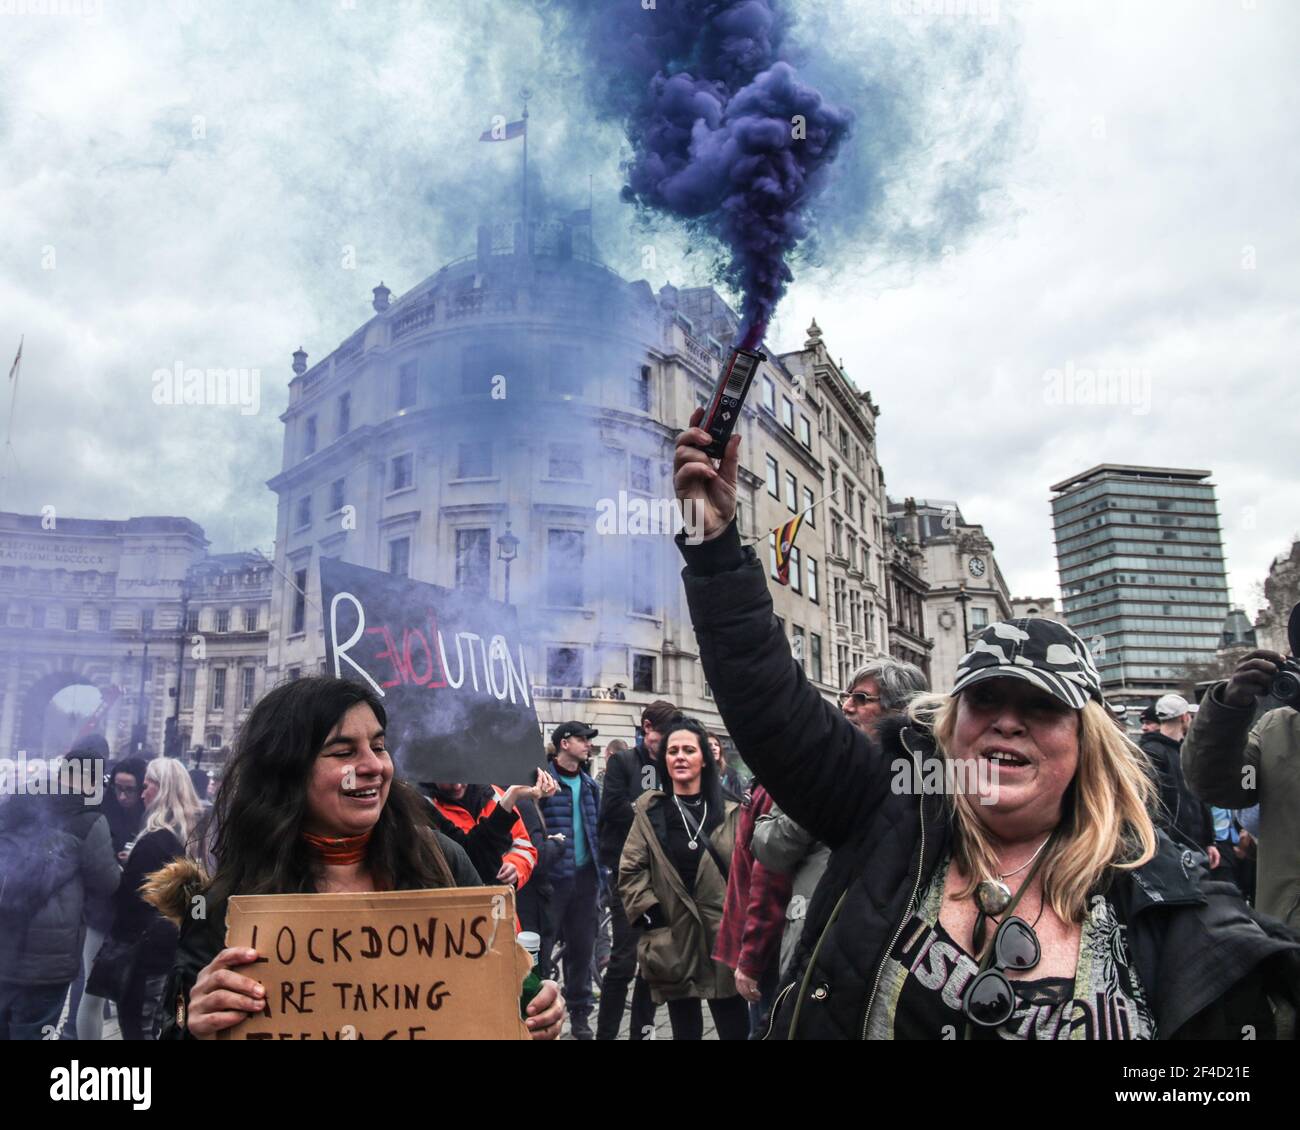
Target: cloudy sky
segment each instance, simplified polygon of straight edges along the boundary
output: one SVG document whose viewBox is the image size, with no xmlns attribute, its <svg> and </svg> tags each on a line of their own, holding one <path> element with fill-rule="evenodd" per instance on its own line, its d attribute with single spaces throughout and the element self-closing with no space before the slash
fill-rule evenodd
<svg viewBox="0 0 1300 1130">
<path fill-rule="evenodd" d="M 1233 598 L 1253 610 L 1255 585 L 1300 528 L 1300 470 L 1294 421 L 1300 270 L 1300 162 L 1293 132 L 1300 92 L 1300 8 L 1286 0 L 1085 0 L 809 0 L 791 5 L 807 72 L 859 116 L 851 149 L 827 204 L 814 264 L 801 264 L 768 344 L 797 349 L 814 314 L 831 349 L 881 406 L 880 450 L 891 495 L 958 499 L 967 518 L 984 524 L 1016 594 L 1056 594 L 1049 484 L 1102 461 L 1210 468 L 1218 487 Z M 27 335 L 10 464 L 0 494 L 0 509 L 107 517 L 165 513 L 194 517 L 219 551 L 272 544 L 275 500 L 263 483 L 279 469 L 290 354 L 301 343 L 315 361 L 366 319 L 370 289 L 382 279 L 399 294 L 471 247 L 473 223 L 513 206 L 517 147 L 476 144 L 494 114 L 516 115 L 521 85 L 532 89 L 532 152 L 552 208 L 584 206 L 592 177 L 598 242 L 616 270 L 654 283 L 704 284 L 710 263 L 667 225 L 647 233 L 617 199 L 624 140 L 586 95 L 581 45 L 550 0 L 300 0 L 286 3 L 80 0 L 0 0 L 0 341 L 6 368 L 20 335 Z M 875 151 L 892 152 L 883 174 L 893 215 L 920 216 L 958 182 L 974 194 L 949 242 L 933 238 L 910 255 L 896 228 L 847 215 L 855 178 Z M 261 370 L 261 410 L 154 404 L 152 373 L 177 365 Z M 1067 378 L 1101 367 L 1131 374 L 1115 404 L 1078 403 L 1087 390 Z M 873 133 L 906 108 L 910 149 L 883 150 Z M 883 88 L 895 91 L 890 119 L 872 99 Z M 647 239 L 657 249 L 655 270 L 641 270 Z"/>
</svg>

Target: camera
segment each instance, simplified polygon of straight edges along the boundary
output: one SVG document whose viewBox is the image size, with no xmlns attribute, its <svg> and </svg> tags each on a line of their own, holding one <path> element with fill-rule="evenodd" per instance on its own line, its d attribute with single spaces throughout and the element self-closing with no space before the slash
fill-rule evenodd
<svg viewBox="0 0 1300 1130">
<path fill-rule="evenodd" d="M 1288 639 L 1293 655 L 1287 658 L 1270 684 L 1270 694 L 1284 705 L 1300 711 L 1300 664 L 1294 656 L 1300 652 L 1300 602 L 1291 609 L 1288 624 Z"/>
</svg>

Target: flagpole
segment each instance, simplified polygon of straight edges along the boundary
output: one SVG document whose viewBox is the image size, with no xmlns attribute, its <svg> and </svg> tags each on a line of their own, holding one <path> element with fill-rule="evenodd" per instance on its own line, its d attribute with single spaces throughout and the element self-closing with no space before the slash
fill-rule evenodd
<svg viewBox="0 0 1300 1130">
<path fill-rule="evenodd" d="M 802 511 L 795 514 L 796 518 L 803 518 L 814 510 L 840 493 L 840 487 L 836 489 L 815 502 Z M 756 544 L 762 540 L 761 534 L 749 540 L 749 542 Z M 790 522 L 788 520 L 774 529 L 778 531 Z M 767 533 L 776 532 L 773 530 L 768 530 Z"/>
<path fill-rule="evenodd" d="M 10 412 L 7 427 L 6 441 L 2 458 L 3 465 L 0 469 L 0 486 L 7 484 L 11 458 L 16 465 L 16 454 L 13 450 L 12 443 L 12 428 L 16 405 L 16 394 L 20 372 L 23 347 L 25 335 L 20 337 L 20 345 L 10 372 L 11 398 Z"/>
<path fill-rule="evenodd" d="M 6 450 L 11 446 L 12 429 L 14 410 L 16 399 L 16 393 L 20 371 L 23 343 L 25 335 L 20 337 L 20 344 L 12 371 L 11 390 L 11 409 L 8 423 L 6 441 Z"/>
<path fill-rule="evenodd" d="M 528 121 L 529 117 L 527 101 L 527 91 L 525 91 L 523 102 L 523 155 L 522 198 L 525 249 L 531 250 L 531 242 L 529 230 L 527 170 L 528 166 Z"/>
</svg>

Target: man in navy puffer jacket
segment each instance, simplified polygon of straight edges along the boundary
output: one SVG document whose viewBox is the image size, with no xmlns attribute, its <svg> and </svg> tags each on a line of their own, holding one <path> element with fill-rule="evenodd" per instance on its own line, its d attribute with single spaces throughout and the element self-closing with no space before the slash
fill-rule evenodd
<svg viewBox="0 0 1300 1130">
<path fill-rule="evenodd" d="M 597 731 L 580 722 L 564 722 L 553 733 L 553 770 L 561 787 L 554 796 L 538 801 L 548 837 L 562 835 L 563 852 L 557 856 L 549 877 L 552 888 L 550 920 L 554 934 L 542 940 L 542 967 L 548 967 L 551 948 L 561 938 L 564 944 L 564 987 L 574 1039 L 592 1039 L 589 1019 L 594 1001 L 591 985 L 592 958 L 598 921 L 598 910 L 606 879 L 599 861 L 597 831 L 599 788 L 585 769 Z"/>
</svg>

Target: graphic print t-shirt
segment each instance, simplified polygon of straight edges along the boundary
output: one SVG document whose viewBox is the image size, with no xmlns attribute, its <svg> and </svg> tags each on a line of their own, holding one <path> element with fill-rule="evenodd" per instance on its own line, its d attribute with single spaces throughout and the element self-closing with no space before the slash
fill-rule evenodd
<svg viewBox="0 0 1300 1130">
<path fill-rule="evenodd" d="M 1017 1040 L 1110 1039 L 1154 1039 L 1156 1029 L 1141 985 L 1131 964 L 1125 937 L 1126 929 L 1105 897 L 1097 895 L 1090 900 L 1090 912 L 1083 925 L 1075 977 L 1010 979 L 1018 1000 L 1012 1018 L 995 1030 L 972 1025 L 972 1038 Z M 909 918 L 884 963 L 879 988 L 868 1022 L 869 1039 L 961 1039 L 967 1023 L 961 1005 L 966 989 L 978 972 L 978 961 L 959 947 L 938 922 L 949 860 L 937 868 L 916 912 Z"/>
</svg>

